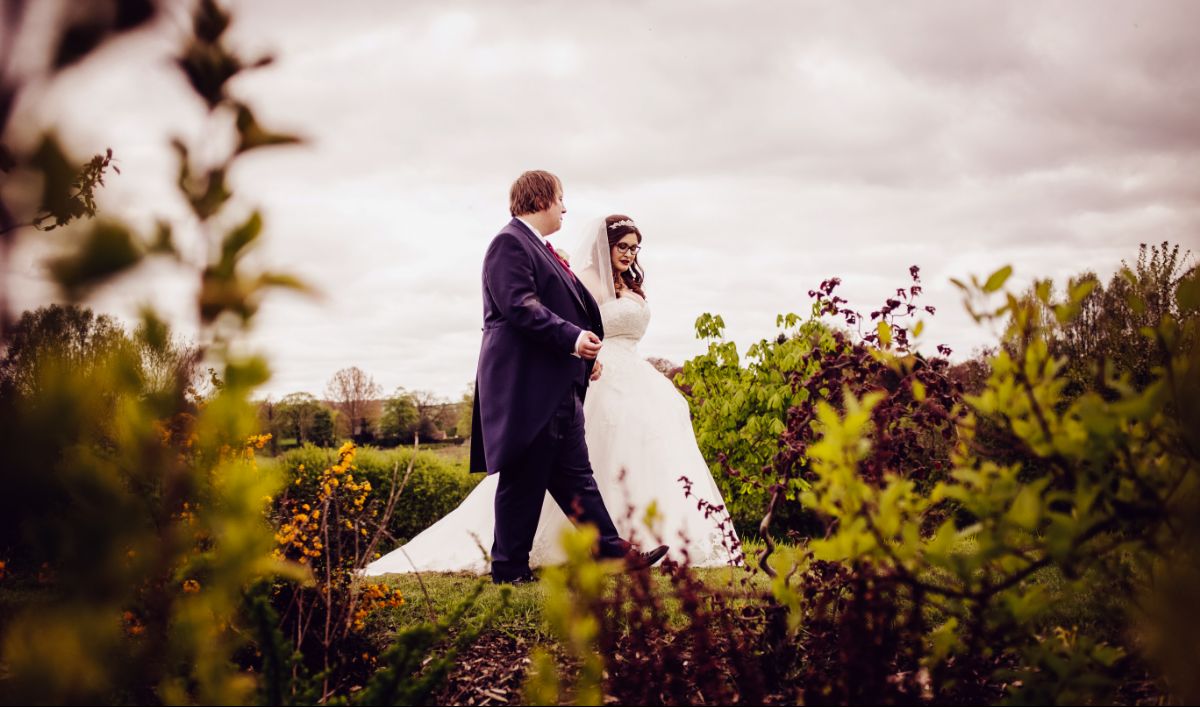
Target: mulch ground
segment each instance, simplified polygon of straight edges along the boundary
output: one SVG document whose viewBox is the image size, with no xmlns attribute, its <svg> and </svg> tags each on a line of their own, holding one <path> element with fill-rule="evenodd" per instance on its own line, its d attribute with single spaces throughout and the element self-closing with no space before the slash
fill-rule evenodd
<svg viewBox="0 0 1200 707">
<path fill-rule="evenodd" d="M 435 705 L 466 705 L 473 706 L 523 704 L 522 687 L 530 662 L 529 654 L 533 644 L 530 639 L 508 634 L 490 633 L 482 636 L 460 656 L 444 685 L 434 695 Z"/>
<path fill-rule="evenodd" d="M 492 632 L 482 636 L 462 654 L 444 684 L 433 696 L 433 704 L 480 706 L 525 704 L 522 689 L 530 663 L 530 653 L 535 644 L 535 638 L 504 633 Z M 1120 690 L 1120 703 L 1138 705 L 1163 704 L 1164 697 L 1160 684 L 1147 674 L 1129 675 Z M 577 667 L 569 665 L 572 661 L 558 655 L 560 666 L 570 673 Z M 774 695 L 767 702 L 774 704 L 783 704 L 789 701 L 784 694 Z M 978 703 L 993 702 L 1000 694 L 982 700 Z M 613 698 L 606 694 L 606 703 L 614 702 Z"/>
</svg>

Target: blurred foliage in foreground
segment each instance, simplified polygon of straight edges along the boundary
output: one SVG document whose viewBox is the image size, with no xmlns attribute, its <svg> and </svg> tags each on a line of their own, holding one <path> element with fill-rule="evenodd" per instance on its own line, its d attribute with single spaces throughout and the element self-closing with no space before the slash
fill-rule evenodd
<svg viewBox="0 0 1200 707">
<path fill-rule="evenodd" d="M 47 264 L 65 305 L 44 307 L 12 320 L 6 281 L 0 289 L 0 484 L 0 577 L 4 589 L 27 596 L 0 611 L 0 703 L 368 703 L 421 701 L 444 673 L 456 650 L 450 635 L 475 595 L 465 597 L 458 612 L 402 629 L 391 648 L 364 644 L 360 634 L 375 610 L 404 602 L 397 592 L 356 579 L 386 530 L 401 487 L 386 491 L 354 477 L 354 445 L 344 447 L 336 461 L 312 467 L 287 486 L 276 465 L 257 466 L 256 457 L 271 436 L 255 434 L 258 423 L 250 395 L 269 376 L 265 360 L 233 351 L 253 323 L 264 293 L 272 288 L 307 289 L 288 274 L 249 271 L 244 258 L 263 234 L 263 218 L 237 202 L 226 178 L 236 161 L 259 149 L 299 141 L 261 126 L 251 107 L 228 92 L 231 78 L 270 59 L 246 60 L 225 44 L 231 17 L 212 0 L 200 0 L 174 62 L 207 111 L 212 134 L 232 133 L 237 138 L 225 153 L 214 144 L 171 142 L 179 160 L 178 185 L 191 217 L 160 222 L 150 235 L 116 219 L 97 217 L 96 191 L 115 160 L 110 150 L 85 163 L 68 155 L 50 130 L 31 145 L 17 144 L 8 121 L 26 83 L 0 83 L 0 168 L 7 174 L 0 198 L 0 244 L 6 258 L 20 238 L 61 226 L 66 250 Z M 183 345 L 149 304 L 132 334 L 79 304 L 156 257 L 195 277 L 199 344 Z M 134 28 L 165 29 L 160 6 L 148 0 L 114 0 L 75 4 L 47 34 L 51 64 L 25 81 L 52 81 L 60 70 L 85 60 L 97 47 Z M 29 2 L 6 3 L 2 43 L 9 47 L 23 31 Z M 177 248 L 176 239 L 199 240 L 200 248 Z M 468 642 L 475 634 L 464 630 L 453 639 Z M 199 262 L 183 255 L 206 252 Z"/>
</svg>

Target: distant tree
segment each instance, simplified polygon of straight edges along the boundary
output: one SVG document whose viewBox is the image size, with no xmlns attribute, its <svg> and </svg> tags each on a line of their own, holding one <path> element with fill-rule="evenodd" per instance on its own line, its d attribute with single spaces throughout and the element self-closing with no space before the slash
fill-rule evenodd
<svg viewBox="0 0 1200 707">
<path fill-rule="evenodd" d="M 456 436 L 464 438 L 470 437 L 472 433 L 474 394 L 474 383 L 468 385 L 467 391 L 463 395 L 459 407 L 458 417 L 455 430 Z"/>
<path fill-rule="evenodd" d="M 422 439 L 436 439 L 445 435 L 443 426 L 446 422 L 445 417 L 445 407 L 446 401 L 432 392 L 425 390 L 420 390 L 409 393 L 416 407 L 418 414 L 418 430 Z"/>
<path fill-rule="evenodd" d="M 285 396 L 276 406 L 281 431 L 285 437 L 294 437 L 300 445 L 307 441 L 314 441 L 314 427 L 317 415 L 323 408 L 314 396 L 308 393 L 298 392 Z"/>
<path fill-rule="evenodd" d="M 433 419 L 436 430 L 434 434 L 435 439 L 458 435 L 457 427 L 460 416 L 461 402 L 451 402 L 443 400 L 435 409 Z"/>
<path fill-rule="evenodd" d="M 196 343 L 173 336 L 169 328 L 163 323 L 151 321 L 141 323 L 133 332 L 132 340 L 141 362 L 141 372 L 147 392 L 174 390 L 179 382 L 196 397 L 202 397 L 216 389 L 211 380 L 212 369 L 206 371 L 200 366 L 202 358 L 200 347 Z"/>
<path fill-rule="evenodd" d="M 345 433 L 356 438 L 366 430 L 358 428 L 365 416 L 367 403 L 379 397 L 382 389 L 368 374 L 358 367 L 351 367 L 338 370 L 326 386 L 326 396 L 342 414 L 342 418 L 345 422 Z"/>
<path fill-rule="evenodd" d="M 402 386 L 390 397 L 384 401 L 379 426 L 379 433 L 381 437 L 393 442 L 405 443 L 411 441 L 414 433 L 419 429 L 420 417 L 415 400 Z"/>
<path fill-rule="evenodd" d="M 311 441 L 318 446 L 327 448 L 335 445 L 336 439 L 334 413 L 327 408 L 321 407 L 314 413 Z"/>
<path fill-rule="evenodd" d="M 117 347 L 132 345 L 129 338 L 116 320 L 107 315 L 97 315 L 91 309 L 74 305 L 60 305 L 56 304 L 23 313 L 12 329 L 0 363 L 0 389 L 24 395 L 32 394 L 41 373 L 49 366 L 63 366 L 85 374 Z"/>
<path fill-rule="evenodd" d="M 1090 390 L 1101 390 L 1105 387 L 1098 361 L 1109 362 L 1117 373 L 1127 374 L 1136 388 L 1142 389 L 1155 378 L 1153 369 L 1158 358 L 1158 343 L 1142 333 L 1157 328 L 1164 317 L 1179 317 L 1175 292 L 1179 284 L 1195 267 L 1188 267 L 1191 252 L 1180 252 L 1180 247 L 1164 242 L 1155 246 L 1140 245 L 1137 261 L 1131 265 L 1126 261 L 1105 287 L 1095 273 L 1085 272 L 1069 279 L 1063 296 L 1077 302 L 1069 308 L 1066 304 L 1039 305 L 1039 325 L 1048 332 L 1050 351 L 1066 361 L 1067 396 L 1073 397 Z M 1036 282 L 1021 298 L 1022 302 L 1038 305 L 1037 291 L 1040 287 L 1055 295 L 1052 282 Z"/>
<path fill-rule="evenodd" d="M 81 306 L 55 304 L 23 313 L 11 330 L 12 336 L 0 356 L 0 389 L 23 395 L 32 395 L 37 381 L 50 366 L 60 366 L 86 374 L 119 349 L 131 352 L 136 360 L 139 379 L 137 386 L 143 395 L 182 389 L 190 391 L 192 399 L 201 397 L 201 391 L 212 389 L 207 374 L 200 369 L 199 347 L 174 337 L 166 324 L 155 320 L 143 321 L 131 335 L 112 317 Z"/>
<path fill-rule="evenodd" d="M 270 453 L 273 457 L 278 454 L 279 449 L 278 444 L 284 430 L 279 422 L 279 404 L 268 397 L 258 405 L 258 416 L 260 432 L 271 434 L 270 447 Z"/>
</svg>

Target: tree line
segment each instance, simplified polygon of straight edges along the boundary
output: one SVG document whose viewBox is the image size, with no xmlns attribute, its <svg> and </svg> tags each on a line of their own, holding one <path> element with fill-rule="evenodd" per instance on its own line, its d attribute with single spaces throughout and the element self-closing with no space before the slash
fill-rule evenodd
<svg viewBox="0 0 1200 707">
<path fill-rule="evenodd" d="M 139 374 L 147 383 L 150 394 L 170 389 L 177 380 L 185 380 L 192 394 L 201 398 L 225 385 L 217 370 L 205 367 L 196 345 L 165 330 L 155 335 L 166 343 L 162 346 L 149 346 L 145 323 L 128 332 L 116 318 L 76 304 L 53 304 L 23 313 L 11 328 L 11 337 L 0 353 L 0 394 L 31 396 L 49 367 L 68 366 L 83 374 L 117 351 L 128 351 L 138 363 Z M 344 439 L 384 446 L 411 444 L 413 440 L 460 440 L 470 436 L 472 395 L 470 388 L 458 401 L 448 400 L 428 390 L 409 390 L 400 386 L 387 397 L 372 377 L 357 366 L 337 370 L 326 386 L 323 400 L 307 392 L 293 392 L 277 400 L 269 398 L 257 403 L 260 433 L 272 435 L 271 452 L 307 443 L 327 448 Z"/>
<path fill-rule="evenodd" d="M 257 404 L 261 431 L 272 435 L 273 448 L 311 443 L 323 447 L 333 446 L 338 439 L 351 439 L 361 444 L 368 443 L 380 446 L 393 446 L 412 443 L 414 439 L 429 440 L 460 440 L 470 436 L 473 391 L 470 387 L 458 401 L 449 400 L 427 390 L 414 390 L 398 387 L 387 397 L 382 396 L 382 388 L 369 374 L 357 367 L 347 367 L 336 372 L 326 386 L 324 400 L 306 392 L 289 393 L 277 401 L 269 398 Z"/>
</svg>

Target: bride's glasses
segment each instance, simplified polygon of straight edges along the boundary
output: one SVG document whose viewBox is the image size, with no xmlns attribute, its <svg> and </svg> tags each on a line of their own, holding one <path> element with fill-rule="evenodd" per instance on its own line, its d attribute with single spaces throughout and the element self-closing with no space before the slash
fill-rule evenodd
<svg viewBox="0 0 1200 707">
<path fill-rule="evenodd" d="M 615 248 L 622 254 L 629 254 L 636 255 L 641 251 L 641 246 L 634 244 L 634 245 L 623 243 L 616 243 Z"/>
</svg>

